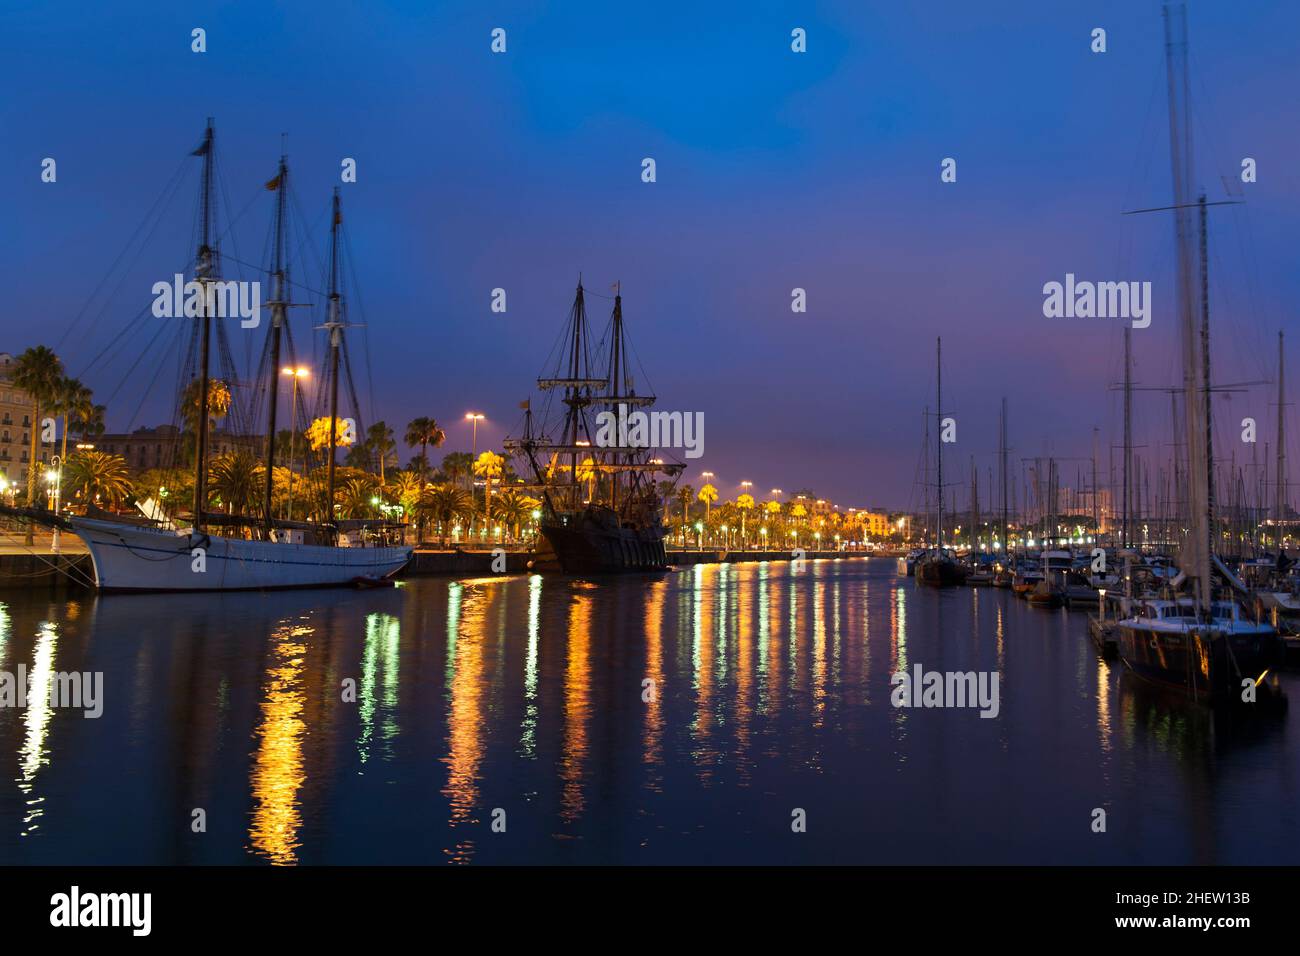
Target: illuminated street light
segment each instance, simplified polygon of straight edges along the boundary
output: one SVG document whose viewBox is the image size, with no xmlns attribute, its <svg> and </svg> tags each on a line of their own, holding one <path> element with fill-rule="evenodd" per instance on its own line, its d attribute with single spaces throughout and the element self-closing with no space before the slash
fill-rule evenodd
<svg viewBox="0 0 1300 956">
<path fill-rule="evenodd" d="M 293 497 L 293 468 L 296 456 L 296 418 L 297 394 L 300 380 L 310 377 L 310 370 L 304 366 L 292 367 L 285 366 L 281 370 L 281 375 L 292 377 L 293 381 L 291 397 L 291 417 L 288 484 L 287 497 L 287 517 L 292 519 Z M 274 467 L 272 462 L 269 467 Z"/>
</svg>

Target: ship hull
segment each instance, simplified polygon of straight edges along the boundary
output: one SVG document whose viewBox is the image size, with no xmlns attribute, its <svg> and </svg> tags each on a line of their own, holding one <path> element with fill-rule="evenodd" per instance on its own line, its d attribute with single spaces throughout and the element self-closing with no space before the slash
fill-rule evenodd
<svg viewBox="0 0 1300 956">
<path fill-rule="evenodd" d="M 569 574 L 595 574 L 640 573 L 666 570 L 669 566 L 661 528 L 610 527 L 601 522 L 579 519 L 565 523 L 543 523 L 541 529 L 541 545 L 534 560 L 534 569 L 559 571 Z"/>
<path fill-rule="evenodd" d="M 1267 671 L 1281 665 L 1285 651 L 1282 639 L 1275 633 L 1230 634 L 1221 629 L 1172 631 L 1147 627 L 1136 621 L 1121 621 L 1116 628 L 1117 651 L 1124 664 L 1137 675 L 1157 684 L 1184 691 L 1188 696 L 1206 703 L 1240 701 L 1245 677 L 1256 681 Z"/>
<path fill-rule="evenodd" d="M 372 583 L 392 577 L 408 563 L 413 549 L 392 547 L 362 548 L 333 547 L 238 539 L 185 531 L 174 531 L 75 517 L 69 520 L 75 533 L 86 543 L 94 566 L 97 586 L 100 590 L 131 592 L 260 590 L 341 586 L 364 582 Z"/>
<path fill-rule="evenodd" d="M 921 584 L 932 587 L 953 587 L 963 585 L 966 580 L 966 571 L 961 565 L 951 559 L 930 559 L 919 562 L 916 567 L 915 574 L 916 580 Z"/>
</svg>

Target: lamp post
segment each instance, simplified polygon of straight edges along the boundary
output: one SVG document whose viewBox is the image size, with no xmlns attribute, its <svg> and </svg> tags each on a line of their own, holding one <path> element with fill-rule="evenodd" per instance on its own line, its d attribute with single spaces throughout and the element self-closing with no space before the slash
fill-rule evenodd
<svg viewBox="0 0 1300 956">
<path fill-rule="evenodd" d="M 52 456 L 51 462 L 53 467 L 47 475 L 47 479 L 51 487 L 52 501 L 53 505 L 52 509 L 55 516 L 58 515 L 60 503 L 61 481 L 61 460 L 58 454 Z M 52 544 L 51 549 L 53 553 L 60 553 L 60 530 L 56 522 L 52 532 Z"/>
<path fill-rule="evenodd" d="M 477 426 L 478 422 L 485 419 L 485 415 L 481 413 L 467 412 L 464 418 L 473 422 L 472 435 L 472 446 L 471 459 L 473 460 L 476 456 L 476 440 Z"/>
<path fill-rule="evenodd" d="M 485 419 L 485 414 L 470 411 L 466 413 L 465 420 L 472 421 L 472 442 L 471 461 L 467 476 L 468 486 L 471 498 L 471 509 L 474 509 L 474 484 L 473 469 L 476 456 L 476 443 L 477 425 L 479 421 Z M 472 539 L 472 526 L 473 518 L 471 517 L 470 535 Z M 485 514 L 485 525 L 487 519 Z"/>
<path fill-rule="evenodd" d="M 296 400 L 299 379 L 309 377 L 310 371 L 306 368 L 300 366 L 296 368 L 286 367 L 281 370 L 281 375 L 290 376 L 293 380 L 291 394 L 291 417 L 288 492 L 287 515 L 288 519 L 292 520 L 293 495 L 293 470 L 295 461 L 296 437 Z M 274 468 L 274 462 L 267 462 L 267 468 Z"/>
</svg>

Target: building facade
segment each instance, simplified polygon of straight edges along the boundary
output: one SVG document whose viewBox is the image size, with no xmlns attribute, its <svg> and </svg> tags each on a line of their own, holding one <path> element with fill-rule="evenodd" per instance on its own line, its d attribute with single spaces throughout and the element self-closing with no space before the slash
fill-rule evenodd
<svg viewBox="0 0 1300 956">
<path fill-rule="evenodd" d="M 24 495 L 30 466 L 33 403 L 28 393 L 12 384 L 12 374 L 15 358 L 11 353 L 0 352 L 0 476 L 6 485 L 19 489 L 18 496 Z M 38 447 L 38 462 L 48 464 L 54 451 L 53 443 L 40 443 Z"/>
<path fill-rule="evenodd" d="M 151 428 L 140 428 L 128 433 L 107 433 L 98 437 L 94 443 L 96 450 L 122 457 L 131 471 L 136 474 L 153 469 L 172 468 L 185 458 L 188 450 L 186 444 L 193 445 L 193 437 L 183 438 L 181 429 L 174 425 L 161 425 Z M 209 454 L 214 457 L 235 452 L 242 449 L 259 455 L 264 448 L 265 440 L 262 436 L 241 436 L 217 430 L 209 433 Z"/>
</svg>

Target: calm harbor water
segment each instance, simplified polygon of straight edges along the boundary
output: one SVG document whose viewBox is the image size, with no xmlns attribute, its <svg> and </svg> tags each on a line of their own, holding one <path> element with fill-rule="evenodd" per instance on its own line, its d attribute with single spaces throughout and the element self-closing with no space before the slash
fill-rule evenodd
<svg viewBox="0 0 1300 956">
<path fill-rule="evenodd" d="M 815 562 L 796 575 L 788 563 L 698 566 L 661 575 L 599 582 L 537 576 L 413 580 L 397 590 L 208 595 L 42 597 L 0 594 L 0 672 L 24 667 L 37 688 L 62 671 L 103 672 L 103 715 L 40 706 L 0 709 L 0 863 L 1175 863 L 1300 863 L 1300 679 L 1283 677 L 1294 706 L 1280 718 L 1224 720 L 1148 687 L 1095 655 L 1082 613 L 1037 610 L 996 589 L 920 590 L 887 560 Z M 983 720 L 975 709 L 901 709 L 891 706 L 890 675 L 919 664 L 927 670 L 989 670 L 1001 674 L 1000 714 Z M 1090 829 L 1095 806 L 1107 809 L 1107 833 Z M 791 832 L 794 809 L 806 812 L 807 832 Z M 191 832 L 196 807 L 206 814 L 206 833 Z M 493 832 L 494 809 L 504 810 L 505 832 Z M 355 681 L 355 702 L 342 699 L 348 679 Z"/>
</svg>

